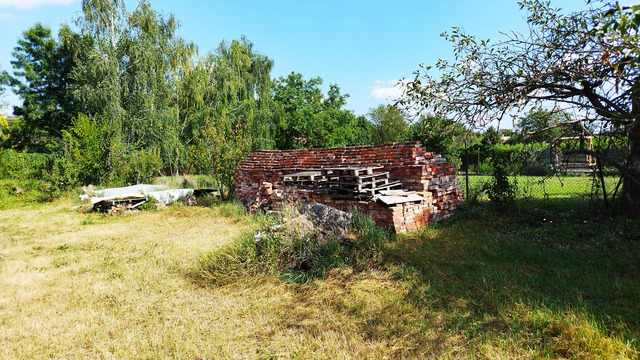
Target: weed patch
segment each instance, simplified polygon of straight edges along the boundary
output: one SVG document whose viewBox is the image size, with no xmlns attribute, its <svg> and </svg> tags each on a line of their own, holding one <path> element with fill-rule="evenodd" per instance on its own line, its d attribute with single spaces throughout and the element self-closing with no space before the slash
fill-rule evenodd
<svg viewBox="0 0 640 360">
<path fill-rule="evenodd" d="M 327 270 L 334 268 L 350 267 L 359 271 L 383 264 L 383 243 L 389 240 L 389 233 L 377 227 L 371 219 L 355 212 L 352 232 L 348 237 L 322 236 L 315 231 L 301 228 L 295 224 L 286 226 L 285 231 L 273 232 L 261 232 L 256 237 L 255 228 L 244 234 L 233 245 L 201 256 L 199 268 L 193 272 L 201 279 L 215 285 L 225 285 L 251 275 L 262 274 L 277 276 L 288 283 L 307 283 L 312 280 L 323 276 Z M 269 222 L 266 218 L 262 228 L 273 226 L 273 220 Z M 288 214 L 290 218 L 300 217 L 299 213 Z"/>
</svg>

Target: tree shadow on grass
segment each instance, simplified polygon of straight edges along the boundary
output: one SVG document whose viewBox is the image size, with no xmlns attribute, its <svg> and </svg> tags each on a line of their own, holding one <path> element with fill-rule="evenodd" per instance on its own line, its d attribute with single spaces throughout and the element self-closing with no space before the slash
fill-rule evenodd
<svg viewBox="0 0 640 360">
<path fill-rule="evenodd" d="M 461 330 L 470 337 L 483 336 L 488 332 L 514 340 L 524 346 L 540 351 L 539 355 L 569 357 L 586 355 L 610 357 L 617 353 L 634 357 L 640 355 L 640 244 L 640 228 L 635 221 L 627 219 L 597 219 L 580 212 L 548 212 L 540 203 L 537 208 L 545 211 L 536 212 L 501 214 L 475 209 L 471 216 L 462 216 L 421 232 L 402 237 L 388 250 L 393 262 L 405 264 L 414 280 L 409 299 L 418 306 L 426 306 L 450 316 L 449 326 Z"/>
</svg>

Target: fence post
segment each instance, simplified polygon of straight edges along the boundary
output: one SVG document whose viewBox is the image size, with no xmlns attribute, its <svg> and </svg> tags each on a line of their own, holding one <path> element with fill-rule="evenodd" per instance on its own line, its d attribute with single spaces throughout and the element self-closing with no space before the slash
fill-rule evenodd
<svg viewBox="0 0 640 360">
<path fill-rule="evenodd" d="M 465 179 L 466 187 L 465 198 L 468 199 L 469 193 L 469 168 L 470 164 L 469 163 L 469 159 L 467 147 L 467 141 L 466 137 L 464 141 L 465 151 L 465 158 L 466 164 Z"/>
</svg>

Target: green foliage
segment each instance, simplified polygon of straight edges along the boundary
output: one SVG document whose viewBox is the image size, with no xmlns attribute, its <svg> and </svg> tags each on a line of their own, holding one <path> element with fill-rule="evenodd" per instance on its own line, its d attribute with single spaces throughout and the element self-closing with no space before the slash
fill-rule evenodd
<svg viewBox="0 0 640 360">
<path fill-rule="evenodd" d="M 163 163 L 158 149 L 154 147 L 143 149 L 127 154 L 124 166 L 116 168 L 116 172 L 120 180 L 119 183 L 132 184 L 151 183 L 161 170 L 163 166 Z"/>
<path fill-rule="evenodd" d="M 492 126 L 491 126 L 484 132 L 481 143 L 484 145 L 488 147 L 493 147 L 491 146 L 502 144 L 502 137 L 501 133 Z"/>
<path fill-rule="evenodd" d="M 3 114 L 0 114 L 0 146 L 6 142 L 10 137 L 9 130 L 9 124 L 6 118 Z M 2 104 L 0 104 L 0 109 L 2 106 Z M 0 96 L 2 96 L 1 92 Z"/>
<path fill-rule="evenodd" d="M 552 111 L 542 108 L 530 110 L 528 114 L 520 119 L 516 126 L 519 132 L 522 133 L 529 142 L 546 142 L 551 143 L 558 137 L 562 136 L 563 132 L 559 125 L 567 122 L 571 119 L 568 113 L 561 111 Z"/>
<path fill-rule="evenodd" d="M 510 181 L 505 164 L 498 158 L 491 159 L 492 171 L 492 178 L 482 186 L 482 191 L 485 192 L 495 207 L 500 210 L 507 210 L 515 203 L 517 192 L 517 180 Z"/>
<path fill-rule="evenodd" d="M 355 240 L 318 237 L 315 233 L 306 231 L 293 225 L 287 225 L 286 230 L 277 232 L 262 232 L 259 240 L 255 240 L 253 231 L 247 233 L 230 246 L 202 255 L 196 276 L 212 285 L 220 286 L 239 281 L 248 276 L 272 275 L 279 276 L 284 282 L 305 283 L 324 275 L 326 271 L 332 268 L 349 266 L 357 270 L 369 269 L 382 264 L 384 260 L 383 252 L 384 244 L 388 242 L 390 237 L 389 233 L 377 227 L 370 218 L 357 213 L 354 216 L 354 228 Z"/>
<path fill-rule="evenodd" d="M 281 77 L 276 81 L 273 98 L 273 116 L 275 127 L 275 144 L 278 149 L 334 147 L 352 145 L 359 145 L 368 143 L 368 125 L 364 119 L 355 116 L 352 112 L 342 109 L 349 94 L 341 94 L 338 85 L 332 84 L 326 96 L 322 94 L 320 87 L 323 82 L 319 76 L 305 81 L 300 73 L 291 73 L 286 78 Z"/>
<path fill-rule="evenodd" d="M 268 96 L 271 85 L 269 74 L 272 64 L 270 59 L 254 51 L 252 43 L 243 37 L 240 41 L 222 42 L 217 50 L 194 69 L 189 80 L 190 88 L 186 89 L 189 98 L 197 102 L 196 108 L 201 109 L 187 118 L 189 123 L 193 145 L 188 148 L 189 155 L 194 165 L 199 171 L 212 174 L 220 190 L 222 198 L 226 200 L 233 196 L 235 189 L 234 169 L 245 156 L 255 147 L 264 146 L 270 137 L 270 130 L 264 126 L 264 114 L 267 110 Z"/>
<path fill-rule="evenodd" d="M 381 144 L 402 141 L 406 139 L 409 131 L 407 116 L 403 111 L 392 105 L 381 105 L 376 108 L 370 110 L 368 114 L 369 120 L 372 124 L 372 142 L 375 144 Z"/>
<path fill-rule="evenodd" d="M 50 169 L 50 165 L 52 158 L 52 156 L 48 154 L 20 152 L 12 149 L 0 149 L 0 178 L 9 179 L 18 179 L 22 180 L 31 179 L 41 179 L 45 178 Z"/>
<path fill-rule="evenodd" d="M 54 142 L 60 139 L 61 131 L 70 125 L 72 113 L 67 91 L 70 84 L 71 57 L 66 48 L 52 37 L 51 30 L 38 22 L 31 28 L 25 31 L 13 53 L 15 59 L 11 62 L 14 69 L 13 74 L 3 73 L 4 82 L 8 83 L 22 100 L 22 106 L 15 106 L 13 111 L 16 116 L 22 117 L 20 127 L 14 131 L 10 141 L 11 145 L 21 149 L 27 149 L 38 152 L 49 151 Z"/>
<path fill-rule="evenodd" d="M 226 118 L 221 118 L 207 117 L 205 120 L 206 127 L 202 130 L 195 146 L 191 148 L 191 156 L 197 167 L 203 171 L 210 171 L 220 191 L 221 196 L 223 200 L 227 200 L 231 198 L 235 191 L 235 184 L 234 169 L 251 150 L 251 141 L 249 129 L 249 124 L 233 124 L 232 119 Z"/>
<path fill-rule="evenodd" d="M 422 117 L 410 126 L 410 139 L 421 141 L 422 145 L 430 152 L 434 152 L 441 155 L 455 165 L 460 165 L 460 160 L 459 156 L 464 145 L 464 139 L 470 136 L 463 125 L 452 120 L 432 115 Z"/>
<path fill-rule="evenodd" d="M 122 1 L 93 0 L 83 2 L 83 14 L 79 20 L 82 32 L 78 37 L 67 33 L 67 41 L 73 46 L 84 49 L 81 56 L 76 56 L 72 77 L 75 81 L 71 91 L 74 100 L 88 115 L 110 127 L 115 138 L 111 145 L 112 160 L 124 160 L 127 149 L 137 149 L 156 148 L 162 158 L 163 164 L 171 172 L 186 165 L 183 134 L 185 122 L 181 115 L 175 94 L 183 74 L 183 70 L 195 52 L 195 46 L 176 35 L 178 24 L 173 16 L 165 17 L 153 10 L 148 2 L 141 2 L 133 12 L 128 13 Z M 82 40 L 87 37 L 93 39 L 88 44 Z M 129 181 L 138 176 L 126 176 Z M 142 163 L 150 163 L 143 159 Z"/>
<path fill-rule="evenodd" d="M 32 179 L 17 179 L 0 179 L 0 209 L 4 209 L 24 206 L 26 204 L 48 202 L 61 195 L 61 193 L 57 193 L 48 182 L 42 180 Z"/>
<path fill-rule="evenodd" d="M 109 156 L 109 148 L 108 143 L 111 139 L 108 133 L 106 122 L 101 122 L 85 115 L 81 115 L 75 119 L 71 131 L 65 133 L 64 138 L 68 152 L 69 162 L 73 164 L 65 164 L 68 168 L 64 171 L 70 171 L 71 166 L 75 167 L 72 173 L 77 173 L 79 184 L 96 184 L 101 183 L 105 180 L 108 171 L 107 164 L 107 160 Z M 61 167 L 64 163 L 59 163 Z"/>
</svg>

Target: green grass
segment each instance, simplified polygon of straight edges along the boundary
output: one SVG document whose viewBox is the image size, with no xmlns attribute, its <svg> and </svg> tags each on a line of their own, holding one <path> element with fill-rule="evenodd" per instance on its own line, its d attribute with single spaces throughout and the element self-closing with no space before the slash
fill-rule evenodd
<svg viewBox="0 0 640 360">
<path fill-rule="evenodd" d="M 410 301 L 430 313 L 441 314 L 446 328 L 453 333 L 463 333 L 473 347 L 479 349 L 508 348 L 524 350 L 530 357 L 610 358 L 638 356 L 640 333 L 640 245 L 637 241 L 640 235 L 640 224 L 629 219 L 595 220 L 575 214 L 571 217 L 539 218 L 514 214 L 498 216 L 486 209 L 474 208 L 451 220 L 417 233 L 404 236 L 389 249 L 394 262 L 414 270 L 406 277 L 412 284 Z"/>
<path fill-rule="evenodd" d="M 210 207 L 189 207 L 179 204 L 162 211 L 147 211 L 117 217 L 69 210 L 78 204 L 74 194 L 49 202 L 18 203 L 26 194 L 0 209 L 0 334 L 0 359 L 74 358 L 298 358 L 303 359 L 348 358 L 536 359 L 541 358 L 605 359 L 638 359 L 640 353 L 640 223 L 635 220 L 594 216 L 583 198 L 560 199 L 565 207 L 550 207 L 550 199 L 531 199 L 524 205 L 516 202 L 516 210 L 497 214 L 483 201 L 476 207 L 463 206 L 453 217 L 412 234 L 389 237 L 364 221 L 350 243 L 338 243 L 344 248 L 320 247 L 317 253 L 305 252 L 303 239 L 281 239 L 288 247 L 279 250 L 273 242 L 262 256 L 255 256 L 256 244 L 248 237 L 256 227 L 273 221 L 261 216 L 246 216 L 238 203 L 223 203 Z M 292 257 L 296 262 L 300 253 L 314 261 L 312 268 L 295 269 L 273 257 Z M 301 280 L 291 275 L 310 275 Z"/>
<path fill-rule="evenodd" d="M 459 210 L 455 217 L 415 233 L 387 239 L 383 246 L 377 241 L 376 252 L 356 251 L 356 259 L 371 257 L 374 261 L 356 267 L 354 262 L 331 262 L 336 253 L 317 254 L 325 260 L 316 259 L 322 272 L 310 285 L 331 283 L 337 280 L 331 271 L 332 266 L 340 275 L 345 268 L 372 283 L 361 288 L 369 295 L 354 298 L 349 296 L 334 302 L 322 302 L 326 312 L 348 315 L 372 341 L 397 340 L 405 349 L 400 356 L 459 358 L 637 358 L 640 354 L 640 261 L 640 223 L 627 219 L 592 218 L 590 212 L 551 213 L 546 209 L 531 208 L 528 212 L 495 213 L 486 205 Z M 268 260 L 252 256 L 253 244 L 245 241 L 225 250 L 214 252 L 200 264 L 203 273 L 215 276 L 233 274 L 239 265 L 274 263 L 291 257 L 280 248 L 270 251 Z M 382 294 L 369 275 L 380 270 L 403 289 L 402 294 Z M 268 271 L 245 271 L 233 277 L 242 283 L 264 276 Z M 369 302 L 378 296 L 386 297 L 382 305 L 374 310 Z"/>
<path fill-rule="evenodd" d="M 558 199 L 587 198 L 591 196 L 593 185 L 593 177 L 589 175 L 582 175 L 553 177 L 531 176 L 519 176 L 510 176 L 511 181 L 517 181 L 518 188 L 520 197 L 529 197 L 535 199 L 553 198 Z M 491 180 L 491 176 L 487 175 L 469 175 L 469 188 L 471 193 L 482 187 L 482 184 Z M 605 185 L 608 193 L 614 190 L 619 178 L 615 177 L 605 177 Z M 458 174 L 463 191 L 466 191 L 466 180 L 464 174 Z"/>
</svg>

